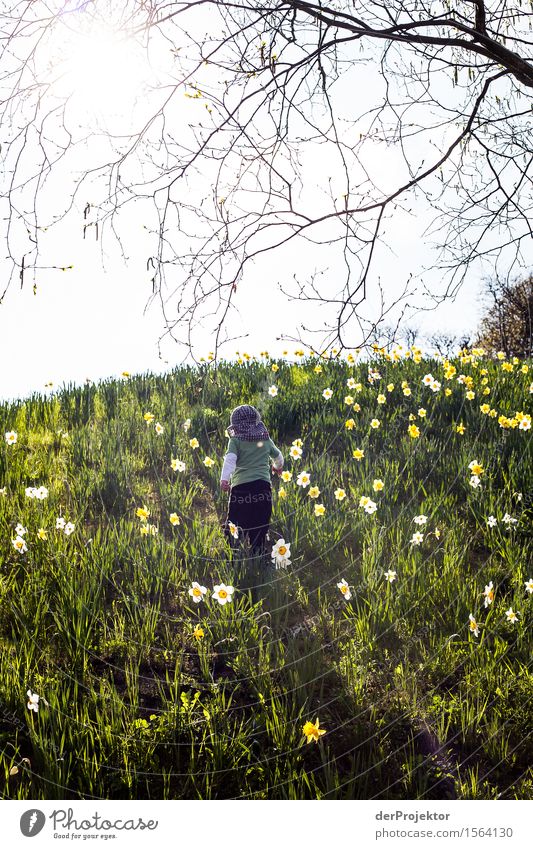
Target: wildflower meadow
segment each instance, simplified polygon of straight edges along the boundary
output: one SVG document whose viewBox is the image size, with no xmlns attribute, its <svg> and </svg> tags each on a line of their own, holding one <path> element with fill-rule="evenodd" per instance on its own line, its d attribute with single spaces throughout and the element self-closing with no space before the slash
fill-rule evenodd
<svg viewBox="0 0 533 849">
<path fill-rule="evenodd" d="M 239 354 L 238 359 L 178 367 L 164 375 L 143 374 L 66 386 L 0 406 L 0 736 L 2 796 L 12 799 L 523 799 L 533 796 L 533 687 L 531 639 L 533 608 L 531 407 L 533 372 L 531 362 L 464 350 L 449 358 L 399 346 L 390 351 L 375 347 L 371 357 L 291 354 L 277 358 Z M 229 499 L 219 483 L 231 409 L 240 404 L 255 404 L 286 461 L 281 477 L 272 477 L 273 512 L 265 555 L 255 558 L 233 524 L 234 550 L 222 533 Z"/>
</svg>

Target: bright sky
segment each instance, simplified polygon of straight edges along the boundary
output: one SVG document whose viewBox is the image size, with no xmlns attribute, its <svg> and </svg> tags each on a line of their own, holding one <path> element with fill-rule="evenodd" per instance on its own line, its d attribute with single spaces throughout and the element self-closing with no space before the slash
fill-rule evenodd
<svg viewBox="0 0 533 849">
<path fill-rule="evenodd" d="M 168 340 L 158 355 L 157 341 L 165 327 L 157 303 L 144 315 L 151 288 L 145 262 L 150 252 L 143 219 L 137 212 L 126 212 L 128 263 L 106 240 L 103 247 L 107 253 L 106 268 L 102 268 L 102 248 L 90 227 L 84 240 L 82 209 L 88 198 L 81 197 L 68 220 L 43 237 L 46 257 L 52 258 L 51 264 L 74 266 L 72 270 L 47 269 L 39 272 L 36 296 L 29 280 L 21 291 L 15 280 L 0 307 L 0 398 L 17 398 L 34 391 L 43 391 L 45 384 L 80 383 L 128 372 L 163 371 L 184 360 L 186 351 Z M 278 289 L 278 283 L 294 291 L 294 274 L 302 280 L 316 269 L 335 291 L 342 271 L 331 257 L 327 246 L 316 248 L 295 240 L 290 246 L 255 263 L 238 290 L 227 334 L 246 336 L 221 348 L 221 356 L 232 357 L 237 349 L 257 354 L 265 348 L 274 355 L 298 345 L 276 340 L 280 335 L 297 336 L 299 323 L 317 327 L 328 312 L 316 304 L 289 303 Z M 100 42 L 99 62 L 94 62 L 90 32 L 80 37 L 74 32 L 61 40 L 60 49 L 50 45 L 50 56 L 57 54 L 58 91 L 73 91 L 71 116 L 86 121 L 119 120 L 129 115 L 143 68 L 141 56 L 129 47 Z M 423 266 L 431 265 L 431 255 L 423 246 L 421 234 L 427 222 L 422 209 L 413 205 L 413 215 L 396 219 L 388 238 L 391 250 L 380 256 L 376 268 L 388 304 L 399 295 L 411 273 L 419 274 Z M 472 278 L 453 302 L 446 302 L 437 311 L 423 312 L 406 322 L 429 334 L 437 330 L 462 335 L 476 328 L 481 312 L 476 303 L 480 281 Z M 98 159 L 98 145 L 79 145 L 51 195 L 58 209 L 71 192 L 78 173 Z M 327 187 L 333 169 L 319 150 L 308 164 L 316 179 L 315 186 L 307 187 L 309 201 Z M 394 148 L 380 152 L 380 177 L 385 184 L 395 178 L 398 165 Z M 197 333 L 195 355 L 205 354 L 213 347 L 212 325 Z M 378 291 L 374 286 L 360 312 L 368 319 L 377 317 Z M 421 296 L 407 298 L 412 307 L 428 305 Z M 4 280 L 11 269 L 6 261 L 0 268 Z M 431 287 L 440 282 L 430 275 L 424 281 Z M 184 100 L 179 109 L 198 108 Z M 331 190 L 343 191 L 341 182 Z M 400 313 L 397 307 L 389 322 Z"/>
</svg>

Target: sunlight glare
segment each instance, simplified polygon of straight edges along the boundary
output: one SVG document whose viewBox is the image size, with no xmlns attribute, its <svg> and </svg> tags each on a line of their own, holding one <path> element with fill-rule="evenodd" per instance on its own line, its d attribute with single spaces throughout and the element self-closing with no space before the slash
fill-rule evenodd
<svg viewBox="0 0 533 849">
<path fill-rule="evenodd" d="M 137 98 L 142 94 L 150 72 L 150 68 L 145 52 L 140 44 L 122 32 L 118 32 L 109 27 L 98 25 L 84 32 L 71 32 L 62 46 L 62 58 L 55 66 L 59 74 L 54 87 L 57 94 L 68 97 L 76 111 L 105 119 L 126 115 L 131 112 Z"/>
</svg>

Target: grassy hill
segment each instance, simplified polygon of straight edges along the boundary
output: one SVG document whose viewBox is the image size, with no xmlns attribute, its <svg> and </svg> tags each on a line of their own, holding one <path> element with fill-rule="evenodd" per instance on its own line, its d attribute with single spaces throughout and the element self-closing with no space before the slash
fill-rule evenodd
<svg viewBox="0 0 533 849">
<path fill-rule="evenodd" d="M 164 376 L 140 375 L 0 405 L 0 771 L 3 797 L 23 799 L 126 798 L 531 798 L 533 783 L 531 636 L 533 579 L 530 414 L 533 373 L 531 363 L 487 358 L 462 351 L 454 360 L 423 359 L 415 348 L 397 355 L 378 351 L 370 363 L 351 364 L 330 359 L 256 360 L 178 369 Z M 291 544 L 291 564 L 275 570 L 269 552 L 261 562 L 252 561 L 245 546 L 232 556 L 221 531 L 229 498 L 218 486 L 231 408 L 241 403 L 254 403 L 283 454 L 292 480 L 275 482 L 270 546 L 281 537 Z M 236 587 L 232 602 L 222 607 L 211 594 L 220 582 Z M 326 733 L 307 744 L 302 728 L 317 719 Z M 188 591 L 195 580 L 209 589 L 204 601 L 195 605 Z M 292 460 L 289 448 L 301 440 L 302 457 Z M 310 473 L 310 487 L 296 483 L 301 471 Z M 344 579 L 351 591 L 349 600 L 337 586 Z"/>
</svg>

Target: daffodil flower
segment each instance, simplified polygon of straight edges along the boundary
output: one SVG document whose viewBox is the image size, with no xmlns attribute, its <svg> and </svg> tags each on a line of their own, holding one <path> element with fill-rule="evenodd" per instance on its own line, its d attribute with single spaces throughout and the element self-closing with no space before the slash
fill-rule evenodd
<svg viewBox="0 0 533 849">
<path fill-rule="evenodd" d="M 194 581 L 188 591 L 188 593 L 192 598 L 195 603 L 200 603 L 203 599 L 207 592 L 207 588 Z"/>
<path fill-rule="evenodd" d="M 318 742 L 319 738 L 326 733 L 326 730 L 319 727 L 319 719 L 317 718 L 314 724 L 309 721 L 305 723 L 302 730 L 307 739 L 307 744 L 313 742 Z"/>
<path fill-rule="evenodd" d="M 348 584 L 344 578 L 336 585 L 347 601 L 351 599 L 352 595 Z"/>
<path fill-rule="evenodd" d="M 213 598 L 217 600 L 222 606 L 232 601 L 232 597 L 234 592 L 234 587 L 227 585 L 221 584 L 219 585 L 215 585 L 212 594 Z"/>
<path fill-rule="evenodd" d="M 27 694 L 28 698 L 27 707 L 28 709 L 37 713 L 39 709 L 39 700 L 40 698 L 38 694 L 34 693 L 28 688 Z"/>
<path fill-rule="evenodd" d="M 469 626 L 470 630 L 474 635 L 474 636 L 478 637 L 479 633 L 479 628 L 475 619 L 473 615 L 469 613 Z"/>
</svg>

